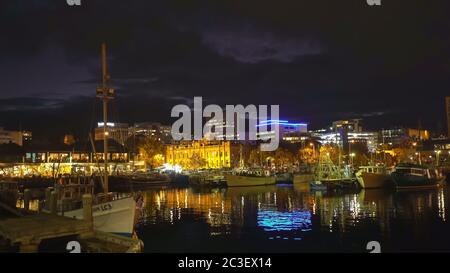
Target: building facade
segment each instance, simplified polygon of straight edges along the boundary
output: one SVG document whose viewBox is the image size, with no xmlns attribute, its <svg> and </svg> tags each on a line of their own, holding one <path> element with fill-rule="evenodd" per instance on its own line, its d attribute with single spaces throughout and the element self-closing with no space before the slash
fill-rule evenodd
<svg viewBox="0 0 450 273">
<path fill-rule="evenodd" d="M 408 128 L 395 128 L 391 129 L 385 129 L 381 130 L 381 138 L 379 142 L 389 144 L 393 146 L 397 146 L 401 145 L 406 142 L 411 141 L 422 141 L 430 139 L 430 134 L 428 130 L 423 130 Z"/>
<path fill-rule="evenodd" d="M 0 127 L 0 144 L 6 144 L 13 143 L 18 145 L 21 146 L 23 145 L 23 133 L 20 131 L 14 131 L 4 130 L 3 127 Z"/>
<path fill-rule="evenodd" d="M 222 168 L 228 168 L 232 166 L 232 156 L 231 141 L 207 141 L 203 140 L 201 141 L 180 142 L 179 144 L 170 144 L 166 146 L 166 163 L 173 165 L 180 165 L 183 169 Z"/>
</svg>

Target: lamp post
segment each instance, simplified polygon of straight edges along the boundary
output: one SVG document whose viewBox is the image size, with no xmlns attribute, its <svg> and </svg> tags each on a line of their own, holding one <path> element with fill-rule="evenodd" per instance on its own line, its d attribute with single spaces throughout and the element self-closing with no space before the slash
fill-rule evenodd
<svg viewBox="0 0 450 273">
<path fill-rule="evenodd" d="M 350 164 L 353 165 L 352 153 L 353 154 L 355 154 L 351 152 L 351 144 L 352 144 L 356 141 L 354 140 L 350 140 L 349 143 L 349 152 L 350 160 Z"/>
<path fill-rule="evenodd" d="M 441 151 L 439 150 L 434 151 L 436 152 L 436 166 L 439 166 L 440 155 Z"/>
<path fill-rule="evenodd" d="M 350 164 L 353 168 L 353 158 L 355 157 L 355 153 L 351 153 L 350 156 Z"/>
<path fill-rule="evenodd" d="M 313 157 L 315 157 L 316 156 L 315 147 L 314 143 L 310 142 L 312 143 L 309 143 L 310 147 L 312 147 L 313 151 Z"/>
</svg>

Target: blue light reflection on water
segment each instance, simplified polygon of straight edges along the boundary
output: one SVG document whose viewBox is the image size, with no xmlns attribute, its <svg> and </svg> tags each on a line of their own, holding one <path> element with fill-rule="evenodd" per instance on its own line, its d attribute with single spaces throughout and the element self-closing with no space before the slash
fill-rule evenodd
<svg viewBox="0 0 450 273">
<path fill-rule="evenodd" d="M 257 214 L 257 225 L 265 230 L 269 232 L 274 231 L 291 231 L 298 230 L 306 232 L 311 230 L 312 226 L 311 217 L 311 212 L 306 210 L 298 210 L 281 212 L 273 209 L 269 209 L 261 208 Z"/>
</svg>

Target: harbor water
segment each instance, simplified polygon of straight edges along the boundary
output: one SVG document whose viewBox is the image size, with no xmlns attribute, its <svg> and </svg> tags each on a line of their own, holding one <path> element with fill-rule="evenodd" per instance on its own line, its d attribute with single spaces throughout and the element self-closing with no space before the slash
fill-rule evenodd
<svg viewBox="0 0 450 273">
<path fill-rule="evenodd" d="M 177 188 L 156 188 L 143 192 L 143 204 L 136 230 L 139 237 L 144 243 L 146 252 L 334 252 L 370 252 L 366 249 L 368 241 L 379 241 L 382 252 L 425 252 L 450 251 L 450 226 L 448 221 L 449 187 L 444 187 L 431 190 L 398 192 L 391 190 L 362 190 L 358 192 L 327 193 L 321 192 L 312 192 L 303 185 L 283 185 L 213 189 Z"/>
</svg>

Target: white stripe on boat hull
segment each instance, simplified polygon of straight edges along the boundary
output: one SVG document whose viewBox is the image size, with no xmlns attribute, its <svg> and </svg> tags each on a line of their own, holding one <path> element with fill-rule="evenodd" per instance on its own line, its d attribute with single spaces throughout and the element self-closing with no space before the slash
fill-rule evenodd
<svg viewBox="0 0 450 273">
<path fill-rule="evenodd" d="M 132 234 L 134 226 L 136 204 L 132 196 L 125 198 L 99 204 L 93 206 L 93 213 L 94 229 L 106 232 L 122 234 Z M 83 219 L 83 209 L 80 209 L 71 211 L 64 212 L 64 216 L 79 219 Z"/>
</svg>

